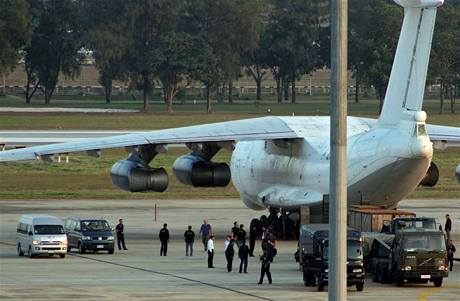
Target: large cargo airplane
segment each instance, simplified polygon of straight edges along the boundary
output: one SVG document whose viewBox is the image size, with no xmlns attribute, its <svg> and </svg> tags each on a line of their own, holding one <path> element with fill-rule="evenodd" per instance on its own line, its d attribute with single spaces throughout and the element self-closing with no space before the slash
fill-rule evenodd
<svg viewBox="0 0 460 301">
<path fill-rule="evenodd" d="M 52 160 L 53 155 L 86 150 L 90 154 L 99 154 L 102 149 L 125 147 L 130 151 L 128 158 L 115 163 L 111 171 L 112 182 L 119 188 L 130 191 L 164 191 L 168 184 L 168 176 L 163 168 L 153 168 L 155 155 L 167 151 L 167 144 L 185 144 L 192 152 L 178 158 L 173 165 L 173 172 L 181 183 L 198 187 L 212 187 L 227 186 L 231 179 L 246 206 L 253 209 L 276 208 L 296 208 L 309 205 L 311 209 L 323 206 L 329 194 L 330 136 L 330 117 L 263 117 L 259 118 L 127 134 L 76 142 L 61 143 L 0 152 L 0 161 L 39 159 L 46 161 Z M 348 188 L 348 204 L 364 204 L 379 205 L 392 208 L 420 184 L 432 184 L 436 179 L 437 167 L 432 163 L 433 145 L 443 148 L 450 146 L 460 147 L 460 127 L 425 125 L 426 114 L 422 109 L 426 76 L 437 7 L 442 4 L 444 0 L 395 0 L 404 10 L 404 19 L 382 112 L 378 119 L 351 117 L 347 118 Z M 224 163 L 213 162 L 212 158 L 221 148 L 232 149 L 231 167 Z"/>
</svg>

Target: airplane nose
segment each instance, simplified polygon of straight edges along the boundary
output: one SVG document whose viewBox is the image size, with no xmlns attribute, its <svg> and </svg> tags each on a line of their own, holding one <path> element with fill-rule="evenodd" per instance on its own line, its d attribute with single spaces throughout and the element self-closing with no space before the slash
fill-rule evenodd
<svg viewBox="0 0 460 301">
<path fill-rule="evenodd" d="M 412 154 L 416 157 L 422 157 L 427 158 L 432 157 L 433 153 L 433 148 L 432 144 L 428 138 L 423 138 L 421 139 L 415 139 L 412 144 L 411 148 Z"/>
</svg>

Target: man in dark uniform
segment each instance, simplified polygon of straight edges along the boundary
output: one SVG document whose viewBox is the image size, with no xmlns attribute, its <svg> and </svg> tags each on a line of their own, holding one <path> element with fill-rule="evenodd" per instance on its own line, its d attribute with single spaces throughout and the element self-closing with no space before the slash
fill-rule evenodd
<svg viewBox="0 0 460 301">
<path fill-rule="evenodd" d="M 190 256 L 193 256 L 193 246 L 195 234 L 191 229 L 193 228 L 189 224 L 187 232 L 186 230 L 184 234 L 184 235 L 186 246 L 186 256 L 189 256 L 189 249 L 190 251 Z"/>
<path fill-rule="evenodd" d="M 448 252 L 448 260 L 449 270 L 452 271 L 453 269 L 453 262 L 454 254 L 456 251 L 456 249 L 451 239 L 449 239 L 448 242 L 447 250 Z"/>
<path fill-rule="evenodd" d="M 247 236 L 245 229 L 244 231 L 244 226 L 242 223 L 239 227 L 239 229 L 236 235 L 236 241 L 238 248 L 242 246 L 246 241 L 246 234 Z"/>
<path fill-rule="evenodd" d="M 234 244 L 235 240 L 229 235 L 228 234 L 225 242 L 224 245 L 224 250 L 227 263 L 227 271 L 230 272 L 232 271 L 232 266 L 234 254 Z"/>
<path fill-rule="evenodd" d="M 238 255 L 239 255 L 240 260 L 239 273 L 242 273 L 242 270 L 244 270 L 244 273 L 247 273 L 247 269 L 249 252 L 250 251 L 248 246 L 246 245 L 248 244 L 243 243 L 243 244 L 239 249 Z"/>
<path fill-rule="evenodd" d="M 167 224 L 164 224 L 162 229 L 161 229 L 159 233 L 159 237 L 161 244 L 160 252 L 160 256 L 167 256 L 167 247 L 169 239 L 169 231 L 167 228 Z"/>
<path fill-rule="evenodd" d="M 272 285 L 272 280 L 270 270 L 270 264 L 271 264 L 269 255 L 268 254 L 265 250 L 263 254 L 260 258 L 261 262 L 261 272 L 260 279 L 258 283 L 258 284 L 262 284 L 265 274 L 266 274 L 270 285 L 271 283 Z"/>
<path fill-rule="evenodd" d="M 444 229 L 447 235 L 447 238 L 450 239 L 451 239 L 451 233 L 450 235 L 452 228 L 452 222 L 450 218 L 449 214 L 446 215 L 446 220 Z"/>
<path fill-rule="evenodd" d="M 237 239 L 237 235 L 239 231 L 239 227 L 237 222 L 235 221 L 233 224 L 233 226 L 231 230 L 233 238 L 232 236 L 232 238 L 236 240 Z"/>
<path fill-rule="evenodd" d="M 124 230 L 123 219 L 119 219 L 119 223 L 116 227 L 118 249 L 121 250 L 122 245 L 124 250 L 127 250 L 125 243 L 124 236 Z"/>
<path fill-rule="evenodd" d="M 253 219 L 250 224 L 249 241 L 249 256 L 254 257 L 254 252 L 256 239 L 259 238 L 260 238 L 261 232 L 261 223 L 259 219 Z"/>
</svg>

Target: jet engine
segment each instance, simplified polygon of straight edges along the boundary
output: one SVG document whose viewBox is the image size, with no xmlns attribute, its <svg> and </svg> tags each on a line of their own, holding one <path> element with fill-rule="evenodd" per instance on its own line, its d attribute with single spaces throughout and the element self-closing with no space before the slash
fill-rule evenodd
<svg viewBox="0 0 460 301">
<path fill-rule="evenodd" d="M 195 187 L 224 187 L 228 185 L 231 178 L 231 174 L 229 166 L 225 163 L 219 163 L 208 161 L 196 155 L 188 154 L 190 155 L 184 155 L 175 160 L 173 167 L 173 171 L 178 181 L 186 185 L 192 185 Z"/>
<path fill-rule="evenodd" d="M 439 179 L 439 170 L 436 164 L 432 162 L 431 162 L 430 166 L 426 174 L 420 183 L 421 186 L 426 186 L 431 187 L 435 186 Z"/>
<path fill-rule="evenodd" d="M 129 160 L 121 160 L 114 164 L 111 169 L 111 173 L 112 183 L 119 188 L 123 190 L 132 192 L 151 191 L 161 192 L 165 191 L 168 185 L 168 176 L 166 172 L 163 168 L 151 168 L 135 161 Z"/>
</svg>

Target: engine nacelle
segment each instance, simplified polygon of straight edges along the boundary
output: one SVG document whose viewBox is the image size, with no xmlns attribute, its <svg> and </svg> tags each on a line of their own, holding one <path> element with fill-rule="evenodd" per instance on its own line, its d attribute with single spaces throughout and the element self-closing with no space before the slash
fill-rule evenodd
<svg viewBox="0 0 460 301">
<path fill-rule="evenodd" d="M 439 170 L 437 166 L 434 162 L 431 162 L 430 166 L 425 176 L 420 183 L 421 186 L 426 186 L 431 187 L 435 186 L 439 179 Z"/>
<path fill-rule="evenodd" d="M 173 171 L 177 179 L 183 184 L 188 185 L 192 185 L 195 187 L 224 187 L 228 185 L 231 178 L 231 174 L 229 166 L 225 163 L 218 163 L 207 161 L 197 156 L 191 155 L 185 155 L 177 158 L 173 165 Z"/>
<path fill-rule="evenodd" d="M 111 173 L 112 183 L 119 188 L 123 190 L 132 192 L 151 191 L 161 192 L 165 191 L 168 185 L 168 175 L 163 168 L 159 168 L 153 169 L 142 165 L 138 162 L 127 160 L 122 160 L 117 162 L 112 166 Z"/>
</svg>

